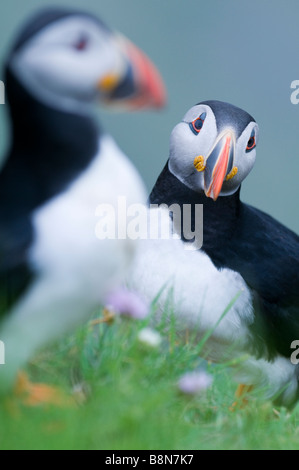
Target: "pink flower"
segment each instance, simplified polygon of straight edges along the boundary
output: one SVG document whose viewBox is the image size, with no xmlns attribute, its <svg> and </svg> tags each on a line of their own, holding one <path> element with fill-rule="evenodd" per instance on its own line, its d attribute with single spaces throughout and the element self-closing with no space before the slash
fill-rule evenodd
<svg viewBox="0 0 299 470">
<path fill-rule="evenodd" d="M 179 380 L 178 385 L 179 390 L 185 394 L 189 395 L 193 395 L 202 393 L 208 389 L 212 384 L 213 380 L 212 376 L 203 370 L 202 371 L 185 373 Z"/>
<path fill-rule="evenodd" d="M 109 295 L 107 299 L 106 305 L 109 311 L 110 309 L 117 314 L 124 315 L 136 319 L 144 319 L 148 314 L 149 310 L 149 306 L 145 302 L 139 295 L 124 288 L 120 288 Z"/>
</svg>

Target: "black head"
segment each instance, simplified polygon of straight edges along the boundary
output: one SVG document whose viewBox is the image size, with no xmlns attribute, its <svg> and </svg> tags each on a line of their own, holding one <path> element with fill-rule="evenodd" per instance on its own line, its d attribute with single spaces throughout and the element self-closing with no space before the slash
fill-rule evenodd
<svg viewBox="0 0 299 470">
<path fill-rule="evenodd" d="M 233 126 L 236 136 L 237 140 L 243 132 L 246 127 L 252 122 L 256 122 L 254 118 L 248 113 L 242 109 L 233 105 L 232 104 L 216 100 L 209 100 L 196 104 L 199 105 L 206 105 L 210 107 L 214 114 L 218 131 L 220 134 L 224 128 Z"/>
<path fill-rule="evenodd" d="M 86 17 L 98 23 L 102 28 L 107 30 L 108 33 L 109 29 L 101 20 L 86 12 L 78 10 L 66 9 L 58 7 L 56 8 L 50 8 L 50 7 L 41 10 L 34 14 L 23 26 L 15 39 L 11 50 L 11 54 L 15 53 L 20 49 L 31 39 L 35 36 L 41 31 L 48 26 L 60 20 L 73 16 L 77 16 Z"/>
</svg>

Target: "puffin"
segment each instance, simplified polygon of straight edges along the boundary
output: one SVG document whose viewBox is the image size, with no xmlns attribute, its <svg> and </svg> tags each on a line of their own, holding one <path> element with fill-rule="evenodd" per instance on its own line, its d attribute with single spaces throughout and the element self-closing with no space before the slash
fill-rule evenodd
<svg viewBox="0 0 299 470">
<path fill-rule="evenodd" d="M 109 204 L 116 208 L 119 195 L 126 198 L 127 204 L 140 203 L 147 199 L 143 182 L 133 165 L 108 133 L 99 125 L 94 108 L 97 102 L 124 111 L 162 108 L 166 99 L 165 88 L 161 76 L 149 58 L 136 46 L 122 35 L 109 28 L 102 20 L 87 12 L 58 8 L 47 8 L 37 12 L 26 22 L 17 35 L 5 62 L 5 80 L 11 130 L 11 143 L 0 172 L 0 338 L 5 347 L 5 365 L 0 365 L 0 394 L 9 393 L 17 379 L 18 372 L 37 350 L 83 322 L 99 306 L 105 304 L 105 299 L 120 283 L 133 258 L 136 242 L 129 239 L 99 239 L 96 234 L 98 206 Z M 21 382 L 28 384 L 28 390 L 41 403 L 50 391 L 39 387 L 36 391 L 33 384 L 23 377 Z"/>
<path fill-rule="evenodd" d="M 239 398 L 256 386 L 263 389 L 266 397 L 273 399 L 277 405 L 291 407 L 297 402 L 299 393 L 298 384 L 299 370 L 297 365 L 291 361 L 291 343 L 299 337 L 299 239 L 297 235 L 269 215 L 241 201 L 240 196 L 241 185 L 254 166 L 259 135 L 259 128 L 254 118 L 245 111 L 231 104 L 215 100 L 208 100 L 195 105 L 184 116 L 171 133 L 169 158 L 149 197 L 150 211 L 160 212 L 160 227 L 169 224 L 173 237 L 166 240 L 152 240 L 145 243 L 134 266 L 132 285 L 151 298 L 158 294 L 160 313 L 166 308 L 168 296 L 166 286 L 172 288 L 173 306 L 179 330 L 189 329 L 200 338 L 207 337 L 204 354 L 213 361 L 218 362 L 235 359 L 248 354 L 248 359 L 240 362 L 233 373 L 239 384 L 236 394 Z M 174 218 L 174 207 L 179 207 L 182 214 L 189 209 L 191 222 L 191 234 L 196 232 L 196 207 L 203 207 L 201 244 L 194 249 L 194 241 L 184 235 L 184 216 Z M 146 267 L 147 273 L 142 274 Z"/>
</svg>

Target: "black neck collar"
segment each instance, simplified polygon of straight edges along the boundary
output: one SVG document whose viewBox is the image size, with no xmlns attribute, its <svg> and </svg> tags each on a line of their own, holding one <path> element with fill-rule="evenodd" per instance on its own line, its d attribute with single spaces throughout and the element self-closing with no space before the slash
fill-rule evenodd
<svg viewBox="0 0 299 470">
<path fill-rule="evenodd" d="M 240 200 L 240 188 L 234 195 L 219 197 L 216 202 L 205 196 L 204 192 L 196 192 L 186 186 L 175 176 L 170 172 L 168 162 L 167 162 L 154 187 L 151 193 L 149 201 L 152 204 L 165 204 L 169 206 L 173 204 L 178 204 L 182 207 L 185 203 L 192 205 L 192 229 L 194 229 L 194 208 L 195 204 L 202 204 L 204 221 L 203 226 L 203 239 L 204 243 L 203 247 L 208 250 L 210 244 L 221 243 L 229 238 L 236 227 L 242 204 Z"/>
<path fill-rule="evenodd" d="M 150 202 L 153 204 L 157 203 L 159 204 L 163 202 L 167 204 L 175 202 L 179 204 L 202 204 L 210 210 L 212 211 L 217 210 L 224 209 L 228 207 L 237 209 L 240 204 L 240 187 L 233 195 L 219 197 L 216 202 L 206 196 L 204 192 L 197 192 L 189 188 L 176 177 L 169 169 L 169 162 L 168 160 L 158 179 L 154 187 L 150 196 Z"/>
<path fill-rule="evenodd" d="M 63 191 L 89 164 L 97 153 L 99 144 L 99 129 L 90 117 L 53 109 L 41 103 L 29 94 L 8 69 L 6 73 L 6 85 L 12 128 L 12 142 L 6 164 L 0 174 L 0 200 L 6 201 L 9 210 L 17 205 L 25 212 L 33 209 Z"/>
</svg>

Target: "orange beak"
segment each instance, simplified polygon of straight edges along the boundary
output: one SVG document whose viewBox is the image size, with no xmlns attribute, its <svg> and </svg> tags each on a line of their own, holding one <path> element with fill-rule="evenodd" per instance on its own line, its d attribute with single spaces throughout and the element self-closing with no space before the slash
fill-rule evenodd
<svg viewBox="0 0 299 470">
<path fill-rule="evenodd" d="M 130 41 L 122 36 L 119 36 L 116 41 L 117 46 L 119 47 L 124 60 L 124 65 L 121 71 L 113 71 L 102 78 L 99 83 L 99 87 L 105 102 L 109 105 L 115 105 L 126 110 L 134 110 L 150 108 L 160 108 L 164 106 L 166 102 L 166 93 L 163 81 L 157 69 L 147 56 L 136 46 Z"/>
<path fill-rule="evenodd" d="M 226 131 L 216 143 L 209 156 L 206 163 L 204 179 L 205 185 L 205 192 L 206 196 L 211 198 L 216 201 L 222 189 L 223 183 L 227 175 L 231 170 L 233 166 L 234 154 L 234 138 L 231 131 Z"/>
</svg>

